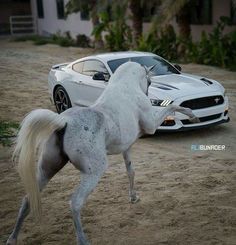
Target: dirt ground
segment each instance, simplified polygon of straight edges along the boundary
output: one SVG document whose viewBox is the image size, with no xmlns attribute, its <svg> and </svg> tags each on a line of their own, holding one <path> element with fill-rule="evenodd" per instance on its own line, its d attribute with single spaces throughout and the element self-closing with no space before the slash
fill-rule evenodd
<svg viewBox="0 0 236 245">
<path fill-rule="evenodd" d="M 106 245 L 157 245 L 161 244 L 180 245 L 231 245 L 236 244 L 236 165 L 235 157 L 236 151 L 236 73 L 213 67 L 189 64 L 182 65 L 183 71 L 202 75 L 216 79 L 226 87 L 229 98 L 231 122 L 226 124 L 202 130 L 177 133 L 160 133 L 150 137 L 140 139 L 134 146 L 132 152 L 132 157 L 136 173 L 136 188 L 141 199 L 139 203 L 133 205 L 128 202 L 128 180 L 121 155 L 109 157 L 109 168 L 96 189 L 90 197 L 82 212 L 82 219 L 86 233 L 92 244 Z M 21 42 L 17 43 L 0 40 L 0 120 L 11 120 L 20 121 L 26 113 L 35 108 L 45 108 L 54 109 L 49 100 L 47 85 L 47 75 L 50 68 L 53 64 L 70 61 L 94 52 L 90 49 L 64 48 L 53 45 L 35 46 L 28 42 Z M 53 179 L 42 194 L 43 212 L 42 224 L 35 223 L 33 218 L 29 217 L 24 224 L 19 237 L 19 244 L 34 245 L 43 244 L 64 245 L 75 244 L 75 235 L 68 203 L 71 194 L 79 181 L 79 172 L 69 164 Z M 13 227 L 21 199 L 24 193 L 17 173 L 10 160 L 12 148 L 0 147 L 0 243 L 4 244 Z M 191 151 L 191 144 L 226 144 L 226 151 Z"/>
</svg>

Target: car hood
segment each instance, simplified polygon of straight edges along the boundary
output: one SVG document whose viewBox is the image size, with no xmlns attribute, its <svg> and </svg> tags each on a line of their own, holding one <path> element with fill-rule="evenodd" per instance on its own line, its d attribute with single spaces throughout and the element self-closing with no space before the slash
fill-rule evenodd
<svg viewBox="0 0 236 245">
<path fill-rule="evenodd" d="M 220 94 L 224 94 L 224 89 L 222 85 L 215 81 L 214 80 L 203 77 L 182 73 L 180 74 L 175 74 L 156 76 L 151 78 L 152 83 L 149 89 L 149 97 L 153 98 L 164 99 L 169 99 L 174 100 L 178 98 L 191 95 L 215 92 L 219 92 Z"/>
</svg>

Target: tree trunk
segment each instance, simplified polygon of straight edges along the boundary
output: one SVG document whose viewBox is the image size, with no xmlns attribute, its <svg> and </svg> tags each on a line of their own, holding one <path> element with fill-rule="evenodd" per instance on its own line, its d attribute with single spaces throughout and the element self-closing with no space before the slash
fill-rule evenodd
<svg viewBox="0 0 236 245">
<path fill-rule="evenodd" d="M 97 11 L 97 6 L 96 1 L 93 1 L 91 8 L 91 18 L 93 26 L 93 28 L 99 24 L 99 17 Z M 95 48 L 100 49 L 104 47 L 103 38 L 102 40 L 102 35 L 98 35 L 100 36 L 95 37 L 94 44 Z"/>
<path fill-rule="evenodd" d="M 190 38 L 191 30 L 190 23 L 189 6 L 187 3 L 180 11 L 177 16 L 178 20 L 178 22 L 180 37 L 185 40 L 186 40 Z"/>
<path fill-rule="evenodd" d="M 191 34 L 190 19 L 189 10 L 189 6 L 187 3 L 179 12 L 177 16 L 178 20 L 179 32 L 180 39 L 182 40 L 178 48 L 178 53 L 180 57 L 184 57 L 186 52 L 186 46 L 189 39 L 190 41 Z"/>
<path fill-rule="evenodd" d="M 143 22 L 142 13 L 141 0 L 130 0 L 130 2 L 129 6 L 132 16 L 133 35 L 133 42 L 135 47 L 137 47 L 139 40 L 142 34 L 143 26 L 142 27 Z"/>
</svg>

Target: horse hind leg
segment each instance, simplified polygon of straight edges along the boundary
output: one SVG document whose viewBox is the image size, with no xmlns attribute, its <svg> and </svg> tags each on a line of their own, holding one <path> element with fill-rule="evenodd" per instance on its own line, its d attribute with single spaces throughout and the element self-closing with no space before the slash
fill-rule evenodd
<svg viewBox="0 0 236 245">
<path fill-rule="evenodd" d="M 72 196 L 71 201 L 71 209 L 77 237 L 78 244 L 83 245 L 88 245 L 90 244 L 86 237 L 86 236 L 83 231 L 80 212 L 83 205 L 87 199 L 89 195 L 94 189 L 105 171 L 107 167 L 107 162 L 105 154 L 104 157 L 97 157 L 96 155 L 96 161 L 88 158 L 83 158 L 82 162 L 80 159 L 79 165 L 86 165 L 86 167 L 79 168 L 85 170 L 81 170 L 80 179 L 80 184 L 75 191 Z M 73 165 L 75 165 L 75 167 L 78 167 L 75 161 L 72 161 Z"/>
<path fill-rule="evenodd" d="M 129 192 L 130 202 L 134 204 L 140 200 L 139 196 L 137 195 L 134 186 L 134 181 L 135 171 L 133 169 L 131 160 L 130 155 L 130 149 L 126 150 L 128 151 L 123 152 L 123 156 L 125 163 L 128 176 L 129 180 Z"/>
<path fill-rule="evenodd" d="M 66 156 L 62 154 L 60 147 L 58 145 L 58 139 L 57 137 L 54 133 L 52 136 L 46 144 L 44 148 L 38 163 L 38 167 L 39 169 L 37 178 L 40 190 L 41 191 L 42 191 L 49 181 L 58 171 L 64 167 L 68 160 Z M 6 243 L 8 245 L 16 245 L 17 243 L 17 238 L 20 230 L 25 219 L 28 215 L 30 211 L 30 207 L 29 203 L 28 198 L 29 197 L 25 196 L 22 201 L 22 203 L 18 213 L 18 216 L 13 230 L 8 239 Z"/>
</svg>

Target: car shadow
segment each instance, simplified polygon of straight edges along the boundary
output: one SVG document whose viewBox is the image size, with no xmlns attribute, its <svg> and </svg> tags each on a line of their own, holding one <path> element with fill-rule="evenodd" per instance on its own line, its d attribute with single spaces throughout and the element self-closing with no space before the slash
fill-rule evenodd
<svg viewBox="0 0 236 245">
<path fill-rule="evenodd" d="M 202 139 L 202 140 L 214 137 L 218 137 L 217 138 L 221 136 L 231 134 L 231 130 L 229 126 L 230 125 L 218 125 L 214 126 L 200 129 L 194 129 L 187 131 L 173 131 L 175 132 L 167 131 L 155 131 L 157 132 L 153 135 L 148 135 L 143 137 L 147 138 L 151 138 L 155 139 L 156 138 L 164 140 L 171 140 L 173 141 L 181 139 L 181 140 L 196 139 Z"/>
</svg>

